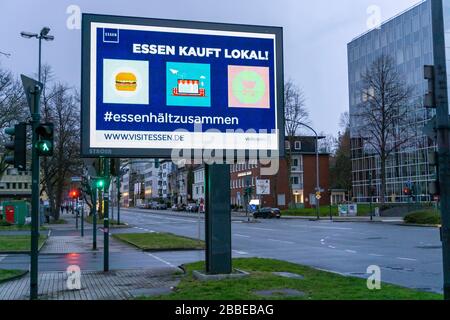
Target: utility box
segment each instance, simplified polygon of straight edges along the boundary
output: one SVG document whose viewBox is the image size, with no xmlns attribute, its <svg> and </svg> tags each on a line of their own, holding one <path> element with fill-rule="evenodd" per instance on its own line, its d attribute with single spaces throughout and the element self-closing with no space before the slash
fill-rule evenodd
<svg viewBox="0 0 450 320">
<path fill-rule="evenodd" d="M 10 223 L 20 225 L 24 225 L 26 220 L 26 218 L 30 216 L 30 206 L 28 202 L 24 201 L 8 201 L 3 203 L 4 212 L 5 220 Z"/>
</svg>

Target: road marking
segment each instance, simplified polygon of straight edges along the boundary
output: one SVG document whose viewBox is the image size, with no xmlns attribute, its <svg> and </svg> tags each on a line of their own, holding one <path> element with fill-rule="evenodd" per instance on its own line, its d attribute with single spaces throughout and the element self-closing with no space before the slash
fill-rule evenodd
<svg viewBox="0 0 450 320">
<path fill-rule="evenodd" d="M 352 230 L 352 228 L 348 228 L 334 227 L 325 227 L 317 226 L 313 226 L 310 228 L 320 229 L 335 230 Z M 306 225 L 305 227 L 307 227 Z"/>
<path fill-rule="evenodd" d="M 249 229 L 259 230 L 268 231 L 275 231 L 277 230 L 271 229 L 261 228 L 253 227 L 249 227 Z"/>
<path fill-rule="evenodd" d="M 165 264 L 171 267 L 176 268 L 174 265 L 167 261 L 154 255 L 150 253 L 147 253 L 148 256 L 152 257 L 157 260 L 164 263 Z"/>
<path fill-rule="evenodd" d="M 398 257 L 396 258 L 400 260 L 411 261 L 419 261 L 416 259 L 408 258 Z"/>
<path fill-rule="evenodd" d="M 327 246 L 331 249 L 336 249 L 336 247 L 332 246 Z"/>
<path fill-rule="evenodd" d="M 378 257 L 384 257 L 384 255 L 378 254 L 369 254 L 369 256 Z"/>
<path fill-rule="evenodd" d="M 240 255 L 248 255 L 248 253 L 243 251 L 240 251 L 234 250 L 232 251 Z"/>
<path fill-rule="evenodd" d="M 344 250 L 349 253 L 356 254 L 357 252 L 358 251 L 350 250 Z"/>
<path fill-rule="evenodd" d="M 235 236 L 240 237 L 246 238 L 250 238 L 252 237 L 244 235 L 238 234 L 234 234 Z"/>
<path fill-rule="evenodd" d="M 274 239 L 268 239 L 268 241 L 283 243 L 288 244 L 296 244 L 293 242 L 280 240 Z"/>
<path fill-rule="evenodd" d="M 0 262 L 4 260 L 7 256 L 8 255 L 0 255 Z"/>
</svg>

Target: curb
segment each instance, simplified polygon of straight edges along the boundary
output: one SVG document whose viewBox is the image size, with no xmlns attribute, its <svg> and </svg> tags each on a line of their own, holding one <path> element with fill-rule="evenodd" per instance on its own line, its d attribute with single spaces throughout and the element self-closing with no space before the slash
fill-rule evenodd
<svg viewBox="0 0 450 320">
<path fill-rule="evenodd" d="M 440 227 L 440 225 L 436 225 L 420 224 L 403 223 L 399 223 L 395 225 L 407 227 L 412 227 L 429 228 L 435 228 L 439 229 Z"/>
<path fill-rule="evenodd" d="M 146 253 L 155 252 L 173 252 L 192 251 L 202 251 L 206 249 L 204 248 L 181 248 L 153 249 L 143 249 L 131 242 L 126 240 L 114 237 L 114 234 L 113 237 L 116 240 L 124 243 L 134 247 L 143 252 L 148 252 Z"/>
<path fill-rule="evenodd" d="M 0 251 L 0 254 L 12 255 L 13 254 L 29 254 L 32 252 L 30 251 Z M 51 233 L 51 230 L 48 230 L 47 237 L 43 242 L 38 249 L 38 253 L 39 253 L 50 237 Z"/>
<path fill-rule="evenodd" d="M 29 272 L 27 269 L 25 272 L 24 270 L 21 274 L 14 276 L 13 277 L 2 280 L 0 280 L 0 284 L 2 284 L 12 281 L 20 279 L 26 276 Z"/>
</svg>

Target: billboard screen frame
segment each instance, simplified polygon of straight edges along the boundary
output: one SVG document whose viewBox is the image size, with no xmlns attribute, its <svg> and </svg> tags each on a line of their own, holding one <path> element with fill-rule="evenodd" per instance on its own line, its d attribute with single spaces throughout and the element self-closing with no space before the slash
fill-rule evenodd
<svg viewBox="0 0 450 320">
<path fill-rule="evenodd" d="M 277 106 L 277 113 L 275 117 L 277 123 L 278 133 L 278 150 L 264 150 L 264 157 L 284 157 L 284 151 L 285 130 L 284 121 L 284 75 L 283 52 L 283 31 L 282 27 L 248 25 L 236 24 L 204 22 L 183 20 L 174 20 L 134 17 L 82 13 L 82 61 L 81 84 L 81 158 L 96 158 L 100 157 L 115 158 L 153 158 L 170 159 L 172 154 L 172 149 L 144 148 L 103 148 L 91 147 L 91 121 L 90 117 L 91 113 L 91 107 L 90 103 L 91 97 L 91 60 L 92 56 L 91 39 L 91 23 L 103 23 L 170 28 L 236 32 L 266 34 L 274 35 L 275 41 L 275 50 L 276 56 L 274 60 L 275 72 L 276 80 L 274 85 L 276 89 L 275 102 Z M 233 151 L 236 157 L 238 150 L 227 151 L 223 150 L 223 154 L 228 154 Z M 193 154 L 197 154 L 204 149 L 193 150 Z M 245 157 L 249 158 L 249 151 L 245 150 Z"/>
</svg>

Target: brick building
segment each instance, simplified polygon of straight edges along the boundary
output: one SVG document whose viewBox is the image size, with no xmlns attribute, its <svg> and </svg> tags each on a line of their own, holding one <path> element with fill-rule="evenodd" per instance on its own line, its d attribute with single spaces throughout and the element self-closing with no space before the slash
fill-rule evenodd
<svg viewBox="0 0 450 320">
<path fill-rule="evenodd" d="M 273 176 L 261 176 L 261 166 L 255 162 L 239 163 L 231 166 L 231 177 L 230 181 L 231 193 L 231 204 L 237 206 L 244 206 L 245 202 L 244 196 L 247 185 L 252 187 L 252 194 L 250 198 L 254 200 L 260 200 L 262 207 L 277 207 L 283 209 L 290 207 L 304 207 L 309 208 L 315 205 L 316 181 L 316 156 L 315 137 L 296 137 L 291 144 L 286 140 L 286 147 L 291 156 L 291 173 L 292 191 L 288 183 L 289 175 L 286 158 L 280 161 L 278 174 Z M 329 153 L 319 153 L 320 182 L 320 186 L 323 190 L 320 204 L 328 205 L 330 201 L 328 192 L 329 188 Z M 270 195 L 258 196 L 256 193 L 256 180 L 265 180 L 266 179 L 270 181 Z"/>
</svg>

